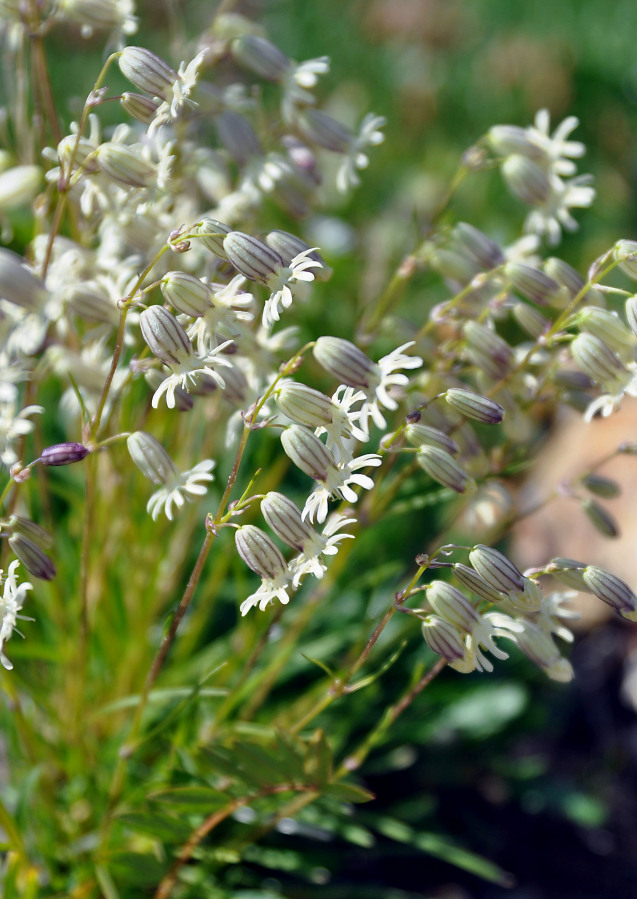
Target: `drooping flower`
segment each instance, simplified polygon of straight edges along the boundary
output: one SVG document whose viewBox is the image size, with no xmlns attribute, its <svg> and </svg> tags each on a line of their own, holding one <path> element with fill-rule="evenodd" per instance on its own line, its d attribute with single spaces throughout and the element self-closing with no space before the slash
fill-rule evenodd
<svg viewBox="0 0 637 899">
<path fill-rule="evenodd" d="M 0 584 L 3 588 L 3 593 L 0 599 L 0 662 L 5 669 L 12 670 L 13 665 L 4 652 L 4 646 L 16 628 L 17 619 L 30 620 L 19 614 L 23 606 L 27 591 L 32 590 L 32 584 L 28 582 L 18 584 L 16 571 L 20 563 L 17 559 L 9 564 L 6 576 L 0 569 Z"/>
</svg>

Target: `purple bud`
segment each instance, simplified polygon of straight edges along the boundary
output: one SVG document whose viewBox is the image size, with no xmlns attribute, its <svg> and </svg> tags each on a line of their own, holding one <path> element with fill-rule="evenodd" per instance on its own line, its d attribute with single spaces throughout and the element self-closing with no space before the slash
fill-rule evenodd
<svg viewBox="0 0 637 899">
<path fill-rule="evenodd" d="M 82 460 L 90 452 L 88 448 L 79 443 L 73 442 L 68 442 L 49 446 L 43 450 L 40 459 L 43 465 L 52 466 L 60 466 L 74 463 Z"/>
</svg>

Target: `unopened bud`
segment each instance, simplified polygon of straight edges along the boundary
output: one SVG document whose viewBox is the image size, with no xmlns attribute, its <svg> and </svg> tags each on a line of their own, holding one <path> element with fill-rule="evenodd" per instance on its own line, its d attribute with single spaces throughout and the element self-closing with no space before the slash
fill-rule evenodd
<svg viewBox="0 0 637 899">
<path fill-rule="evenodd" d="M 269 492 L 261 502 L 260 507 L 265 520 L 273 531 L 284 543 L 300 552 L 306 543 L 315 537 L 315 530 L 303 519 L 300 511 L 294 502 L 283 494 L 276 492 Z"/>
<path fill-rule="evenodd" d="M 445 394 L 446 402 L 463 415 L 468 418 L 487 424 L 496 424 L 502 421 L 504 414 L 504 409 L 498 403 L 491 399 L 462 388 L 449 388 Z"/>
<path fill-rule="evenodd" d="M 206 248 L 220 258 L 227 259 L 226 253 L 223 246 L 223 242 L 225 238 L 233 229 L 225 224 L 210 218 L 204 218 L 193 230 L 197 237 Z"/>
<path fill-rule="evenodd" d="M 461 583 L 481 599 L 494 603 L 500 602 L 506 599 L 506 595 L 490 586 L 478 573 L 475 569 L 469 567 L 461 563 L 454 563 L 453 568 L 454 574 Z"/>
<path fill-rule="evenodd" d="M 452 243 L 459 251 L 470 254 L 484 271 L 489 271 L 498 267 L 505 262 L 504 254 L 498 245 L 478 229 L 468 223 L 460 222 L 454 228 L 452 234 Z"/>
<path fill-rule="evenodd" d="M 598 532 L 607 537 L 612 538 L 617 537 L 620 532 L 617 524 L 614 519 L 606 509 L 592 499 L 586 498 L 581 500 L 582 508 L 589 519 Z"/>
<path fill-rule="evenodd" d="M 42 183 L 42 170 L 36 165 L 22 165 L 13 167 L 0 173 L 0 210 L 7 211 L 18 208 L 31 203 L 38 192 Z"/>
<path fill-rule="evenodd" d="M 319 363 L 327 372 L 335 376 L 342 384 L 352 387 L 369 387 L 371 382 L 370 376 L 377 368 L 376 364 L 361 350 L 354 344 L 342 338 L 323 336 L 318 338 L 312 352 Z"/>
<path fill-rule="evenodd" d="M 240 114 L 227 110 L 215 117 L 215 125 L 220 142 L 230 154 L 239 164 L 244 165 L 251 156 L 262 156 L 262 149 L 258 137 L 248 120 Z"/>
<path fill-rule="evenodd" d="M 109 142 L 100 145 L 95 154 L 100 170 L 114 181 L 123 185 L 140 188 L 145 187 L 155 176 L 155 170 L 151 163 L 145 161 L 140 155 L 127 145 L 119 143 Z"/>
<path fill-rule="evenodd" d="M 331 399 L 321 392 L 301 383 L 293 381 L 284 381 L 275 395 L 276 402 L 283 413 L 293 421 L 309 428 L 314 428 L 329 425 L 334 421 L 335 415 L 339 410 Z"/>
<path fill-rule="evenodd" d="M 575 361 L 582 370 L 601 386 L 604 391 L 613 394 L 622 392 L 630 379 L 630 374 L 615 354 L 602 339 L 595 335 L 585 332 L 578 335 L 572 342 L 570 346 L 571 352 Z"/>
<path fill-rule="evenodd" d="M 470 553 L 469 558 L 472 566 L 491 587 L 500 592 L 507 594 L 524 591 L 525 580 L 522 574 L 508 558 L 496 549 L 483 545 L 476 545 Z"/>
<path fill-rule="evenodd" d="M 621 491 L 620 485 L 614 480 L 598 474 L 589 474 L 581 479 L 582 485 L 589 491 L 594 494 L 603 498 L 614 498 L 620 495 Z"/>
<path fill-rule="evenodd" d="M 324 111 L 312 108 L 308 108 L 298 117 L 297 124 L 302 135 L 311 142 L 330 151 L 343 154 L 347 153 L 352 141 L 352 134 L 347 127 Z"/>
<path fill-rule="evenodd" d="M 119 312 L 115 303 L 107 296 L 100 292 L 94 283 L 87 282 L 71 284 L 65 292 L 65 299 L 69 308 L 73 313 L 90 322 L 97 322 L 117 326 L 119 319 Z"/>
<path fill-rule="evenodd" d="M 263 78 L 275 82 L 279 82 L 290 66 L 290 61 L 281 50 L 269 41 L 256 35 L 247 34 L 233 41 L 230 48 L 232 55 L 240 65 Z"/>
<path fill-rule="evenodd" d="M 428 585 L 426 591 L 427 598 L 434 611 L 441 617 L 462 632 L 470 633 L 480 619 L 480 615 L 475 608 L 459 589 L 444 581 L 436 580 Z"/>
<path fill-rule="evenodd" d="M 13 514 L 9 518 L 6 523 L 6 527 L 11 533 L 20 534 L 34 543 L 42 549 L 50 548 L 53 544 L 53 539 L 51 535 L 39 525 L 21 516 Z"/>
<path fill-rule="evenodd" d="M 458 464 L 449 453 L 434 446 L 421 446 L 417 456 L 418 463 L 434 480 L 458 493 L 473 492 L 476 488 L 476 483 Z"/>
<path fill-rule="evenodd" d="M 630 620 L 637 620 L 637 597 L 625 582 L 603 569 L 593 566 L 587 566 L 583 573 L 583 580 L 591 592 L 603 601 L 613 607 L 624 617 Z"/>
<path fill-rule="evenodd" d="M 48 295 L 43 283 L 26 268 L 22 257 L 4 248 L 0 248 L 0 299 L 4 299 L 29 311 L 37 311 Z"/>
<path fill-rule="evenodd" d="M 550 635 L 531 621 L 526 619 L 523 629 L 516 636 L 516 641 L 520 649 L 526 656 L 543 670 L 550 678 L 559 682 L 566 682 L 571 681 L 574 675 L 572 667 L 569 661 L 561 656 L 558 649 Z"/>
<path fill-rule="evenodd" d="M 546 571 L 552 575 L 558 581 L 568 587 L 580 591 L 589 592 L 589 588 L 583 578 L 583 573 L 586 568 L 586 564 L 572 559 L 556 557 L 547 566 Z"/>
<path fill-rule="evenodd" d="M 458 445 L 453 439 L 443 432 L 435 428 L 423 424 L 419 422 L 408 423 L 405 429 L 405 434 L 409 442 L 415 446 L 421 446 L 426 445 L 436 447 L 452 455 L 458 453 Z"/>
<path fill-rule="evenodd" d="M 283 266 L 282 258 L 262 241 L 250 235 L 237 231 L 231 231 L 222 243 L 228 259 L 240 273 L 251 280 L 264 283 Z"/>
<path fill-rule="evenodd" d="M 122 106 L 127 113 L 137 120 L 145 124 L 149 124 L 155 116 L 159 105 L 157 101 L 144 95 L 133 92 L 124 92 L 121 96 L 120 101 Z"/>
<path fill-rule="evenodd" d="M 510 262 L 505 265 L 504 273 L 512 285 L 522 296 L 538 305 L 546 305 L 551 303 L 555 296 L 559 294 L 562 290 L 559 284 L 548 275 L 539 269 L 526 264 Z"/>
<path fill-rule="evenodd" d="M 289 264 L 297 255 L 310 249 L 310 246 L 298 237 L 288 232 L 280 230 L 273 230 L 266 235 L 265 241 L 282 259 L 285 265 Z M 319 262 L 321 267 L 313 269 L 316 281 L 328 281 L 332 274 L 332 269 L 328 267 L 319 252 L 313 251 L 306 257 Z"/>
<path fill-rule="evenodd" d="M 72 442 L 68 442 L 47 447 L 42 451 L 40 459 L 43 465 L 50 466 L 61 466 L 71 464 L 85 458 L 90 453 L 89 449 L 80 443 Z"/>
<path fill-rule="evenodd" d="M 178 364 L 185 356 L 189 356 L 192 352 L 192 345 L 186 333 L 174 316 L 161 306 L 154 305 L 142 311 L 139 321 L 142 336 L 152 353 L 163 362 L 168 365 Z"/>
<path fill-rule="evenodd" d="M 308 429 L 299 425 L 292 425 L 284 430 L 281 435 L 281 442 L 285 452 L 295 465 L 315 480 L 325 482 L 331 469 L 335 466 L 334 458 L 323 442 Z"/>
<path fill-rule="evenodd" d="M 591 287 L 583 294 L 585 282 L 577 270 L 564 261 L 556 257 L 548 257 L 543 264 L 544 271 L 566 289 L 570 298 L 573 299 L 577 296 L 585 297 L 588 304 L 603 307 L 605 303 L 604 295 L 599 291 Z M 559 308 L 568 304 L 568 298 L 561 297 L 566 301 L 559 304 L 553 300 L 551 304 Z"/>
<path fill-rule="evenodd" d="M 536 339 L 547 332 L 550 326 L 551 322 L 535 308 L 523 302 L 518 302 L 513 306 L 512 314 L 522 329 L 530 336 Z"/>
<path fill-rule="evenodd" d="M 20 533 L 14 533 L 8 540 L 9 545 L 16 556 L 29 572 L 32 576 L 45 580 L 50 580 L 56 575 L 56 567 L 49 557 L 44 553 L 42 549 L 29 539 Z"/>
<path fill-rule="evenodd" d="M 142 431 L 138 431 L 131 434 L 127 439 L 127 447 L 132 460 L 146 478 L 156 485 L 165 484 L 178 473 L 177 467 L 160 443 L 151 435 Z"/>
<path fill-rule="evenodd" d="M 513 353 L 511 348 L 504 339 L 487 326 L 471 320 L 464 323 L 463 332 L 466 342 L 464 352 L 467 358 L 493 380 L 498 380 L 507 374 L 513 361 Z"/>
<path fill-rule="evenodd" d="M 120 70 L 125 77 L 138 88 L 154 96 L 158 96 L 165 100 L 172 94 L 173 84 L 178 80 L 178 74 L 171 66 L 153 52 L 141 47 L 130 46 L 124 48 L 118 60 Z"/>
<path fill-rule="evenodd" d="M 268 578 L 273 579 L 281 575 L 286 571 L 287 565 L 280 551 L 266 533 L 254 525 L 245 525 L 235 530 L 235 543 L 239 554 L 248 567 L 262 578 Z"/>
<path fill-rule="evenodd" d="M 613 257 L 619 264 L 619 268 L 623 271 L 630 277 L 637 280 L 637 241 L 625 240 L 620 240 L 615 245 L 613 252 Z"/>
<path fill-rule="evenodd" d="M 632 360 L 637 341 L 637 337 L 621 320 L 616 314 L 608 310 L 594 307 L 588 307 L 577 315 L 577 321 L 584 330 L 603 340 L 606 345 L 622 359 L 627 362 Z"/>
</svg>

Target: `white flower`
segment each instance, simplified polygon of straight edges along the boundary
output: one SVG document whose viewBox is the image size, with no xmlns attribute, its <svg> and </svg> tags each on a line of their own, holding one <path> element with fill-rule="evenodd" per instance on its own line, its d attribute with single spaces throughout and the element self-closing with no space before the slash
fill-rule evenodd
<svg viewBox="0 0 637 899">
<path fill-rule="evenodd" d="M 225 385 L 223 377 L 215 370 L 213 366 L 229 366 L 233 363 L 219 354 L 233 341 L 228 340 L 221 344 L 211 351 L 204 357 L 199 357 L 193 352 L 181 354 L 178 361 L 168 365 L 172 372 L 159 386 L 152 397 L 152 407 L 157 409 L 161 397 L 166 393 L 166 405 L 172 409 L 175 405 L 175 391 L 179 387 L 187 391 L 191 387 L 195 386 L 200 377 L 204 375 L 211 377 L 222 389 Z"/>
<path fill-rule="evenodd" d="M 291 572 L 287 569 L 270 578 L 268 577 L 263 578 L 261 585 L 256 592 L 252 594 L 241 603 L 240 610 L 242 616 L 245 616 L 250 609 L 258 605 L 261 611 L 265 610 L 272 599 L 276 597 L 281 603 L 285 605 L 289 603 L 290 597 L 288 591 L 290 587 L 291 579 Z"/>
<path fill-rule="evenodd" d="M 565 182 L 556 175 L 550 178 L 551 191 L 546 200 L 531 211 L 525 220 L 524 231 L 547 236 L 548 243 L 554 245 L 560 242 L 562 226 L 566 231 L 575 231 L 578 227 L 577 222 L 570 213 L 569 208 L 585 208 L 591 205 L 595 197 L 595 190 L 590 184 L 592 176 L 588 175 L 579 175 Z"/>
<path fill-rule="evenodd" d="M 293 586 L 297 588 L 305 574 L 310 573 L 320 579 L 327 567 L 320 559 L 321 555 L 335 555 L 338 551 L 338 545 L 342 539 L 354 539 L 354 535 L 337 532 L 343 527 L 355 522 L 356 518 L 348 518 L 343 515 L 335 514 L 330 517 L 321 534 L 315 533 L 315 535 L 304 543 L 302 552 L 289 562 L 289 567 L 293 574 Z"/>
<path fill-rule="evenodd" d="M 369 386 L 365 391 L 366 399 L 359 411 L 359 426 L 369 436 L 369 418 L 373 421 L 376 426 L 382 429 L 386 427 L 386 421 L 381 411 L 381 407 L 394 411 L 398 408 L 398 403 L 390 394 L 391 388 L 403 386 L 407 384 L 409 380 L 408 375 L 396 373 L 398 369 L 415 369 L 420 367 L 424 361 L 418 356 L 411 356 L 404 354 L 404 350 L 414 345 L 414 340 L 402 345 L 387 355 L 381 358 L 369 374 L 368 379 Z"/>
<path fill-rule="evenodd" d="M 0 460 L 4 466 L 9 467 L 19 460 L 12 445 L 19 438 L 33 431 L 34 422 L 29 420 L 29 416 L 44 413 L 44 407 L 37 405 L 29 405 L 15 414 L 15 407 L 14 402 L 0 402 Z"/>
<path fill-rule="evenodd" d="M 494 664 L 484 655 L 483 648 L 499 659 L 505 659 L 509 656 L 494 643 L 494 637 L 505 637 L 517 641 L 516 634 L 524 632 L 524 625 L 506 615 L 496 612 L 490 612 L 477 617 L 471 632 L 466 635 L 465 642 L 466 651 L 463 659 L 449 662 L 449 666 L 462 673 L 468 673 L 474 670 L 491 672 Z"/>
<path fill-rule="evenodd" d="M 203 460 L 192 469 L 182 473 L 174 465 L 174 472 L 167 476 L 163 486 L 151 496 L 147 504 L 147 510 L 152 517 L 156 521 L 159 515 L 163 510 L 169 520 L 173 520 L 173 506 L 179 509 L 186 503 L 198 496 L 203 496 L 207 491 L 207 483 L 213 481 L 213 475 L 209 474 L 215 465 L 214 460 Z"/>
<path fill-rule="evenodd" d="M 205 58 L 205 53 L 202 51 L 187 64 L 182 61 L 179 67 L 178 76 L 172 86 L 172 98 L 162 103 L 158 108 L 149 129 L 151 133 L 161 125 L 169 123 L 178 118 L 185 107 L 195 108 L 197 104 L 191 97 L 199 78 L 199 69 Z"/>
<path fill-rule="evenodd" d="M 32 584 L 28 582 L 17 584 L 16 570 L 20 564 L 17 559 L 9 564 L 7 573 L 4 579 L 0 569 L 0 585 L 3 585 L 3 594 L 0 600 L 0 662 L 5 669 L 11 670 L 13 665 L 3 651 L 4 644 L 9 640 L 15 628 L 17 619 L 32 620 L 18 614 L 23 605 L 26 592 L 32 589 Z"/>
<path fill-rule="evenodd" d="M 543 150 L 549 161 L 550 169 L 556 174 L 562 176 L 569 176 L 575 174 L 576 166 L 572 159 L 582 157 L 586 151 L 585 145 L 578 141 L 571 141 L 566 139 L 579 124 L 579 120 L 574 116 L 568 116 L 550 135 L 550 112 L 546 109 L 540 109 L 535 116 L 534 125 L 526 129 L 528 137 Z"/>
<path fill-rule="evenodd" d="M 572 609 L 563 606 L 577 595 L 577 591 L 572 590 L 552 593 L 543 598 L 542 606 L 538 612 L 532 619 L 540 628 L 549 634 L 554 634 L 567 642 L 572 643 L 574 638 L 572 631 L 563 625 L 560 620 L 576 620 L 580 618 L 580 613 Z"/>
<path fill-rule="evenodd" d="M 292 63 L 283 74 L 281 83 L 283 92 L 281 101 L 283 117 L 288 122 L 293 121 L 297 106 L 306 106 L 315 104 L 315 99 L 311 91 L 316 85 L 319 77 L 329 72 L 330 60 L 328 56 L 324 56 L 300 62 L 296 64 Z"/>
<path fill-rule="evenodd" d="M 322 264 L 310 255 L 319 248 L 314 247 L 303 251 L 294 257 L 288 266 L 283 266 L 267 278 L 267 285 L 272 292 L 265 304 L 263 312 L 262 323 L 265 328 L 271 328 L 274 323 L 280 321 L 280 307 L 289 309 L 293 300 L 293 287 L 299 282 L 312 282 L 316 276 L 308 269 L 315 268 L 322 268 Z"/>
<path fill-rule="evenodd" d="M 358 496 L 350 485 L 354 484 L 368 490 L 373 488 L 374 484 L 372 478 L 364 474 L 356 473 L 358 469 L 366 467 L 376 467 L 382 464 L 382 459 L 378 454 L 364 454 L 347 462 L 331 464 L 327 471 L 325 481 L 319 482 L 306 501 L 302 514 L 303 519 L 322 523 L 327 517 L 329 499 L 338 497 L 350 503 L 357 503 Z"/>
<path fill-rule="evenodd" d="M 351 137 L 350 146 L 337 173 L 336 182 L 338 190 L 344 193 L 351 187 L 356 187 L 361 183 L 357 171 L 366 168 L 369 163 L 369 157 L 365 151 L 368 147 L 378 145 L 384 141 L 384 135 L 379 129 L 385 125 L 386 118 L 370 113 L 363 118 L 358 136 Z"/>
</svg>

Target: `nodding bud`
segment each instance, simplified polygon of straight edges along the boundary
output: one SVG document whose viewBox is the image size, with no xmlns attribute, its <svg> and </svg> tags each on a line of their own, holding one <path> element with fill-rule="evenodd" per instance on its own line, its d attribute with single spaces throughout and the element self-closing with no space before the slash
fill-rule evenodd
<svg viewBox="0 0 637 899">
<path fill-rule="evenodd" d="M 619 268 L 623 271 L 630 277 L 637 280 L 637 241 L 625 240 L 620 240 L 615 245 L 613 252 L 613 259 L 619 263 Z"/>
<path fill-rule="evenodd" d="M 265 242 L 277 253 L 281 256 L 285 265 L 289 264 L 297 255 L 310 249 L 309 245 L 300 238 L 288 232 L 280 230 L 273 230 L 266 235 Z M 314 251 L 306 255 L 308 258 L 319 262 L 321 267 L 313 269 L 315 280 L 320 281 L 328 281 L 332 274 L 332 270 L 324 261 L 320 253 Z"/>
<path fill-rule="evenodd" d="M 235 542 L 238 553 L 249 568 L 262 578 L 273 579 L 283 574 L 288 567 L 280 551 L 267 534 L 256 526 L 250 525 L 245 525 L 235 530 Z"/>
<path fill-rule="evenodd" d="M 608 393 L 622 392 L 630 379 L 630 374 L 610 347 L 600 337 L 583 331 L 570 344 L 571 353 L 575 361 L 585 374 L 591 377 Z"/>
<path fill-rule="evenodd" d="M 478 597 L 483 600 L 495 603 L 500 602 L 506 599 L 506 595 L 488 584 L 475 569 L 469 567 L 461 563 L 454 563 L 453 568 L 454 574 L 460 582 Z"/>
<path fill-rule="evenodd" d="M 557 557 L 550 561 L 546 568 L 547 573 L 551 574 L 559 582 L 572 589 L 585 592 L 591 592 L 583 578 L 583 573 L 586 568 L 586 563 L 567 558 Z"/>
<path fill-rule="evenodd" d="M 431 615 L 422 621 L 422 630 L 423 636 L 428 646 L 434 652 L 450 661 L 462 659 L 465 654 L 465 648 L 461 634 L 451 623 L 440 617 Z"/>
<path fill-rule="evenodd" d="M 38 545 L 31 540 L 20 533 L 14 533 L 8 540 L 9 545 L 16 556 L 29 572 L 32 576 L 45 580 L 51 580 L 56 574 L 56 568 L 54 564 Z"/>
<path fill-rule="evenodd" d="M 293 381 L 284 381 L 275 395 L 276 404 L 286 416 L 293 421 L 309 428 L 314 428 L 329 425 L 333 422 L 336 414 L 340 411 L 333 401 L 326 395 L 304 384 Z"/>
<path fill-rule="evenodd" d="M 142 431 L 138 431 L 129 435 L 127 439 L 127 447 L 132 460 L 146 478 L 156 485 L 166 484 L 179 470 L 161 444 L 151 435 Z"/>
<path fill-rule="evenodd" d="M 477 228 L 467 223 L 460 222 L 452 230 L 452 244 L 460 253 L 469 254 L 478 264 L 482 270 L 489 271 L 499 266 L 505 262 L 505 257 L 500 247 Z"/>
<path fill-rule="evenodd" d="M 314 356 L 322 367 L 329 373 L 335 376 L 342 384 L 352 387 L 358 387 L 369 388 L 371 381 L 370 376 L 377 369 L 377 365 L 361 350 L 354 344 L 346 339 L 328 336 L 323 336 L 318 338 L 312 351 Z"/>
<path fill-rule="evenodd" d="M 567 301 L 559 305 L 567 306 L 569 298 L 574 298 L 581 293 L 585 285 L 585 281 L 576 269 L 557 257 L 548 257 L 542 265 L 545 272 L 567 290 L 569 297 L 564 298 Z M 603 293 L 593 288 L 589 288 L 585 294 L 586 300 L 590 305 L 605 306 L 605 299 Z M 552 305 L 557 305 L 553 300 Z"/>
<path fill-rule="evenodd" d="M 525 298 L 539 305 L 549 305 L 557 295 L 565 291 L 559 283 L 539 269 L 526 264 L 510 262 L 504 266 L 504 273 L 513 287 Z"/>
<path fill-rule="evenodd" d="M 101 171 L 117 183 L 132 187 L 143 188 L 154 178 L 156 173 L 152 164 L 144 160 L 137 152 L 127 145 L 113 142 L 108 142 L 99 146 L 95 153 L 95 157 Z"/>
<path fill-rule="evenodd" d="M 312 431 L 305 427 L 298 425 L 292 425 L 284 430 L 281 435 L 281 442 L 285 452 L 295 465 L 315 480 L 325 482 L 331 469 L 335 467 L 335 462 L 334 458 L 325 445 Z"/>
<path fill-rule="evenodd" d="M 543 169 L 530 159 L 518 153 L 507 158 L 501 167 L 502 174 L 511 192 L 526 204 L 534 206 L 540 206 L 548 200 L 552 191 L 551 184 L 547 175 Z"/>
<path fill-rule="evenodd" d="M 464 353 L 468 359 L 488 376 L 496 381 L 508 374 L 513 358 L 513 351 L 506 341 L 487 326 L 471 320 L 464 323 L 463 332 L 466 342 Z"/>
<path fill-rule="evenodd" d="M 470 553 L 469 558 L 473 567 L 489 585 L 496 590 L 506 594 L 524 591 L 525 585 L 525 579 L 521 573 L 511 561 L 499 551 L 485 545 L 476 545 Z"/>
<path fill-rule="evenodd" d="M 611 538 L 619 536 L 619 528 L 615 520 L 612 516 L 605 508 L 595 501 L 589 498 L 583 498 L 580 502 L 585 513 L 597 531 L 604 536 Z"/>
<path fill-rule="evenodd" d="M 446 451 L 435 446 L 421 446 L 417 456 L 418 463 L 434 480 L 458 493 L 473 492 L 476 488 L 476 483 L 458 464 Z"/>
<path fill-rule="evenodd" d="M 241 114 L 227 110 L 215 117 L 215 125 L 220 142 L 228 152 L 239 164 L 244 165 L 251 156 L 262 156 L 262 149 L 258 137 L 248 120 Z"/>
<path fill-rule="evenodd" d="M 583 572 L 583 579 L 589 591 L 606 603 L 610 605 L 624 617 L 633 621 L 637 620 L 637 597 L 625 582 L 603 569 L 593 566 L 587 566 Z"/>
<path fill-rule="evenodd" d="M 18 533 L 27 538 L 37 545 L 42 549 L 50 548 L 53 544 L 53 538 L 47 531 L 35 523 L 21 516 L 13 514 L 6 522 L 6 528 L 13 534 Z"/>
<path fill-rule="evenodd" d="M 31 202 L 40 189 L 42 182 L 42 170 L 36 165 L 19 165 L 8 169 L 0 173 L 0 210 L 6 211 L 19 208 Z"/>
<path fill-rule="evenodd" d="M 531 139 L 526 128 L 510 125 L 497 125 L 490 128 L 486 135 L 487 141 L 494 152 L 499 156 L 509 156 L 518 154 L 531 159 L 542 160 L 546 157 L 541 147 Z"/>
<path fill-rule="evenodd" d="M 627 362 L 632 360 L 637 341 L 637 337 L 621 320 L 618 315 L 608 310 L 594 307 L 588 307 L 578 314 L 577 321 L 584 330 L 603 340 L 609 348 Z"/>
<path fill-rule="evenodd" d="M 127 113 L 137 120 L 145 124 L 149 124 L 155 116 L 159 105 L 157 101 L 144 95 L 133 92 L 124 92 L 121 96 L 120 101 L 122 106 Z"/>
<path fill-rule="evenodd" d="M 453 439 L 443 432 L 436 428 L 425 425 L 419 422 L 415 422 L 406 424 L 405 431 L 408 442 L 415 446 L 433 446 L 445 451 L 451 455 L 458 453 L 458 445 Z"/>
<path fill-rule="evenodd" d="M 233 57 L 241 66 L 267 80 L 278 82 L 290 67 L 290 61 L 284 53 L 276 46 L 266 39 L 256 35 L 246 34 L 232 41 L 230 48 Z"/>
<path fill-rule="evenodd" d="M 0 247 L 0 299 L 4 299 L 29 311 L 38 311 L 47 297 L 48 293 L 42 282 L 26 268 L 25 260 L 17 254 Z"/>
<path fill-rule="evenodd" d="M 602 498 L 614 498 L 620 495 L 621 491 L 620 485 L 614 480 L 598 474 L 589 474 L 581 479 L 582 485 L 590 492 Z"/>
<path fill-rule="evenodd" d="M 41 454 L 40 460 L 43 465 L 50 466 L 61 466 L 71 464 L 82 460 L 90 453 L 89 449 L 85 446 L 76 442 L 68 442 L 46 447 Z"/>
<path fill-rule="evenodd" d="M 303 519 L 300 511 L 294 502 L 284 495 L 277 492 L 269 492 L 261 502 L 260 507 L 265 520 L 277 536 L 285 543 L 298 551 L 302 551 L 304 545 L 315 537 L 315 530 Z"/>
<path fill-rule="evenodd" d="M 123 49 L 118 59 L 119 68 L 123 75 L 136 87 L 154 96 L 158 96 L 165 100 L 172 94 L 173 85 L 178 79 L 178 74 L 168 63 L 152 52 L 142 47 L 130 46 Z"/>
<path fill-rule="evenodd" d="M 220 258 L 227 259 L 227 256 L 223 246 L 223 242 L 225 238 L 232 230 L 230 226 L 210 218 L 204 218 L 201 222 L 196 225 L 193 232 L 205 247 L 211 252 Z"/>
<path fill-rule="evenodd" d="M 187 273 L 179 271 L 172 271 L 165 274 L 160 281 L 160 289 L 165 300 L 180 312 L 193 317 L 202 317 L 213 305 L 211 300 L 213 292 L 210 286 L 196 277 Z"/>
<path fill-rule="evenodd" d="M 434 611 L 445 620 L 461 631 L 470 633 L 480 618 L 479 613 L 462 592 L 452 585 L 444 581 L 436 580 L 428 585 L 426 591 L 427 598 Z"/>
<path fill-rule="evenodd" d="M 178 364 L 183 358 L 192 355 L 192 345 L 186 333 L 175 317 L 161 306 L 155 305 L 141 311 L 139 322 L 142 335 L 152 353 L 163 362 L 168 365 Z"/>
<path fill-rule="evenodd" d="M 227 258 L 238 271 L 250 280 L 264 283 L 283 266 L 283 261 L 279 255 L 261 240 L 239 231 L 231 231 L 223 241 L 223 245 Z"/>
<path fill-rule="evenodd" d="M 523 302 L 517 302 L 513 307 L 512 312 L 513 316 L 522 329 L 530 336 L 536 339 L 547 332 L 552 322 L 535 308 Z"/>
<path fill-rule="evenodd" d="M 445 394 L 445 401 L 463 415 L 468 418 L 487 424 L 496 424 L 502 421 L 505 409 L 492 399 L 462 388 L 449 388 Z"/>
</svg>

